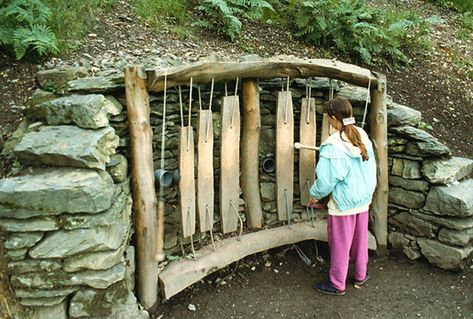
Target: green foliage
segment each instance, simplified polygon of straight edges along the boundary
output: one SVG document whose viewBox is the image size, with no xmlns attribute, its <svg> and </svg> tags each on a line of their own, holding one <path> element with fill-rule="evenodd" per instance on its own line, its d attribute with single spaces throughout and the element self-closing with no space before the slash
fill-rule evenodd
<svg viewBox="0 0 473 319">
<path fill-rule="evenodd" d="M 147 23 L 156 27 L 160 27 L 166 24 L 171 24 L 184 25 L 188 21 L 189 17 L 187 10 L 187 1 L 183 0 L 176 0 L 172 1 L 166 0 L 133 0 L 131 4 L 135 13 Z"/>
<path fill-rule="evenodd" d="M 58 39 L 58 47 L 62 53 L 66 53 L 78 47 L 83 39 L 85 34 L 89 33 L 93 25 L 97 23 L 98 16 L 103 12 L 112 8 L 117 2 L 117 0 L 43 0 L 50 7 L 52 14 L 52 18 L 49 25 Z"/>
<path fill-rule="evenodd" d="M 264 0 L 203 0 L 197 8 L 198 11 L 205 15 L 205 21 L 203 18 L 196 23 L 199 26 L 221 33 L 229 37 L 233 41 L 238 37 L 241 31 L 242 24 L 241 19 L 247 19 L 253 21 L 262 20 L 265 10 L 274 11 L 274 10 L 270 3 Z"/>
<path fill-rule="evenodd" d="M 53 53 L 58 53 L 57 41 L 55 36 L 47 25 L 51 18 L 51 12 L 47 6 L 40 0 L 10 0 L 0 1 L 0 45 L 14 51 L 15 56 L 18 60 L 23 58 L 28 53 L 36 54 L 40 56 Z"/>
<path fill-rule="evenodd" d="M 471 12 L 466 12 L 458 18 L 461 28 L 458 32 L 457 35 L 460 39 L 467 40 L 472 35 L 473 31 L 473 13 Z"/>
<path fill-rule="evenodd" d="M 362 61 L 368 64 L 372 63 L 373 58 L 379 57 L 388 58 L 398 61 L 406 62 L 409 60 L 403 50 L 427 49 L 431 46 L 426 36 L 430 30 L 431 23 L 438 22 L 438 19 L 422 19 L 417 15 L 409 11 L 400 12 L 388 11 L 368 6 L 364 0 L 304 0 L 298 2 L 294 14 L 296 35 L 313 44 L 326 48 L 335 48 L 342 52 Z"/>
<path fill-rule="evenodd" d="M 473 1 L 469 0 L 428 0 L 431 2 L 443 7 L 461 12 L 473 12 Z"/>
</svg>

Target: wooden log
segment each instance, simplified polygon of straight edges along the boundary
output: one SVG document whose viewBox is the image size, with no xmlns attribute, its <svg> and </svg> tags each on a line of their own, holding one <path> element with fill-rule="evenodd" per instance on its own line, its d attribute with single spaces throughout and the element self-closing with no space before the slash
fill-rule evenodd
<svg viewBox="0 0 473 319">
<path fill-rule="evenodd" d="M 192 126 L 187 126 L 179 128 L 179 189 L 179 200 L 181 216 L 181 234 L 183 238 L 187 238 L 195 233 L 196 212 L 195 209 L 195 182 L 194 159 L 194 145 L 193 130 Z"/>
<path fill-rule="evenodd" d="M 213 136 L 213 127 L 212 110 L 201 110 L 199 113 L 198 140 L 198 148 L 197 189 L 197 206 L 199 219 L 200 229 L 201 232 L 209 231 L 213 228 L 214 214 L 214 179 L 213 156 Z"/>
<path fill-rule="evenodd" d="M 276 123 L 276 181 L 277 203 L 278 220 L 283 221 L 288 220 L 288 213 L 292 214 L 294 179 L 294 120 L 292 99 L 292 95 L 290 91 L 278 92 Z"/>
<path fill-rule="evenodd" d="M 259 150 L 260 130 L 261 126 L 260 117 L 259 87 L 257 81 L 251 80 L 246 80 L 242 82 L 243 104 L 243 127 L 241 147 L 241 184 L 244 200 L 247 207 L 247 224 L 249 228 L 257 229 L 262 228 L 264 219 L 262 209 L 259 185 Z"/>
<path fill-rule="evenodd" d="M 316 154 L 313 150 L 302 148 L 299 151 L 299 177 L 300 199 L 301 205 L 306 206 L 310 198 L 309 189 L 315 180 Z M 316 146 L 316 119 L 315 98 L 303 98 L 301 106 L 300 123 L 300 144 L 306 146 Z"/>
<path fill-rule="evenodd" d="M 152 141 L 152 130 L 150 124 L 150 113 L 149 98 L 146 88 L 146 75 L 139 66 L 132 66 L 125 69 L 125 89 L 129 128 L 131 143 L 131 168 L 135 226 L 137 269 L 138 278 L 137 287 L 139 302 L 147 309 L 151 309 L 156 305 L 158 292 L 157 279 L 158 268 L 155 259 L 157 240 L 156 199 L 153 168 Z"/>
<path fill-rule="evenodd" d="M 194 283 L 199 281 L 208 275 L 238 260 L 250 255 L 284 245 L 296 243 L 307 240 L 314 240 L 327 241 L 327 220 L 317 220 L 314 228 L 308 222 L 292 224 L 290 228 L 283 226 L 258 231 L 242 235 L 240 239 L 233 237 L 220 241 L 216 243 L 216 251 L 213 250 L 212 245 L 207 246 L 197 251 L 197 260 L 182 260 L 171 263 L 159 274 L 159 278 L 162 295 L 166 299 L 170 298 Z M 369 232 L 368 245 L 369 249 L 376 250 L 376 241 L 373 235 Z"/>
<path fill-rule="evenodd" d="M 167 86 L 172 87 L 185 84 L 189 82 L 190 78 L 193 78 L 194 83 L 209 83 L 214 79 L 218 81 L 234 79 L 237 77 L 242 78 L 264 79 L 279 78 L 285 78 L 288 76 L 292 78 L 327 77 L 347 82 L 358 86 L 367 87 L 369 81 L 371 78 L 371 85 L 375 87 L 377 79 L 371 71 L 357 66 L 333 60 L 323 59 L 315 59 L 305 60 L 283 56 L 269 59 L 262 59 L 259 61 L 237 62 L 201 62 L 173 67 L 166 69 L 151 69 L 147 70 L 148 78 L 148 90 L 154 92 L 161 92 L 164 88 L 164 74 L 167 74 Z"/>
<path fill-rule="evenodd" d="M 221 115 L 222 116 L 221 123 L 221 133 L 220 174 L 220 212 L 222 232 L 225 233 L 236 231 L 238 226 L 238 219 L 237 212 L 239 208 L 239 196 L 240 190 L 239 183 L 240 165 L 239 167 L 240 123 L 239 101 L 238 96 L 226 96 L 223 100 Z"/>
<path fill-rule="evenodd" d="M 371 206 L 371 214 L 373 231 L 377 241 L 379 255 L 385 255 L 387 250 L 387 222 L 388 200 L 388 183 L 387 140 L 387 113 L 385 97 L 386 91 L 386 79 L 384 75 L 378 73 L 378 85 L 373 87 L 370 91 L 371 103 L 370 119 L 371 133 L 371 139 L 372 139 L 377 161 L 377 187 L 374 194 Z"/>
</svg>

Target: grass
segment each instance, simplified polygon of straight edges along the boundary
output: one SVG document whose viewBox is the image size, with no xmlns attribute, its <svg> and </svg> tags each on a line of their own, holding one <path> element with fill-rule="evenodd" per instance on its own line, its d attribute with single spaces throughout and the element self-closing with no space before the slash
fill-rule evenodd
<svg viewBox="0 0 473 319">
<path fill-rule="evenodd" d="M 66 54 L 79 46 L 84 36 L 96 22 L 96 17 L 105 10 L 110 10 L 119 0 L 43 0 L 48 5 L 52 12 L 52 17 L 50 25 L 58 40 L 58 46 L 61 53 Z"/>
</svg>

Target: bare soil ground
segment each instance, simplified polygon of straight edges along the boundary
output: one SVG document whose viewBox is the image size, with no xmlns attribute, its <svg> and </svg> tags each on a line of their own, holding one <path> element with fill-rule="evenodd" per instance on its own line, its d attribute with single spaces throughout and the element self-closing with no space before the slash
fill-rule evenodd
<svg viewBox="0 0 473 319">
<path fill-rule="evenodd" d="M 370 263 L 372 278 L 362 290 L 348 288 L 346 297 L 329 297 L 317 294 L 312 288 L 313 280 L 324 280 L 327 270 L 327 262 L 312 267 L 306 266 L 292 250 L 285 254 L 255 255 L 240 262 L 237 268 L 233 265 L 186 290 L 158 308 L 152 318 L 316 318 L 473 318 L 473 282 L 471 265 L 464 273 L 454 274 L 437 269 L 421 261 L 412 263 L 404 259 L 392 258 L 372 259 Z M 467 77 L 465 69 L 458 67 L 458 62 L 473 56 L 473 37 L 459 42 L 455 37 L 458 26 L 454 14 L 420 0 L 390 1 L 381 0 L 376 3 L 414 9 L 426 16 L 436 15 L 445 19 L 445 23 L 436 27 L 432 35 L 433 50 L 430 54 L 412 56 L 412 64 L 405 67 L 394 66 L 383 63 L 366 67 L 387 75 L 388 92 L 396 102 L 421 110 L 425 122 L 433 126 L 432 134 L 450 147 L 454 155 L 473 158 L 473 81 Z M 151 54 L 194 62 L 200 57 L 211 55 L 233 57 L 254 53 L 265 57 L 280 54 L 291 54 L 301 57 L 324 57 L 320 50 L 294 40 L 288 31 L 273 26 L 250 24 L 244 25 L 242 37 L 233 44 L 215 35 L 196 30 L 188 39 L 180 39 L 169 29 L 155 30 L 145 24 L 139 23 L 125 0 L 120 0 L 117 8 L 110 13 L 97 18 L 97 24 L 79 49 L 66 58 L 42 61 L 49 66 L 78 63 L 88 65 L 92 73 L 101 66 L 94 61 L 106 57 L 112 59 L 126 59 L 132 63 Z M 0 149 L 21 121 L 23 104 L 37 86 L 34 76 L 38 66 L 27 61 L 16 62 L 0 51 Z M 9 318 L 8 311 L 15 313 L 15 301 L 11 296 L 5 271 L 5 259 L 0 248 L 0 318 Z M 11 166 L 11 157 L 0 157 L 0 177 L 6 175 Z M 235 268 L 234 278 L 228 280 L 226 285 L 215 285 L 215 278 L 225 276 Z M 196 308 L 196 312 L 186 309 L 191 302 Z M 348 58 L 338 57 L 343 62 L 352 62 Z M 320 254 L 327 260 L 326 251 Z"/>
</svg>

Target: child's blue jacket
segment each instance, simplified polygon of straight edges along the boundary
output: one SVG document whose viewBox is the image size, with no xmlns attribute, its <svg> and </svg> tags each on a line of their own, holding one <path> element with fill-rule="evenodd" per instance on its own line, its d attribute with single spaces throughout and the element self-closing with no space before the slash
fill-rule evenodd
<svg viewBox="0 0 473 319">
<path fill-rule="evenodd" d="M 370 204 L 376 185 L 376 162 L 372 144 L 365 131 L 357 127 L 368 152 L 369 160 L 363 161 L 359 148 L 354 146 L 349 142 L 345 135 L 342 140 L 339 131 L 333 134 L 321 145 L 319 158 L 316 170 L 316 180 L 310 189 L 310 195 L 316 199 L 320 199 L 325 197 L 331 193 L 332 197 L 340 211 L 348 210 Z"/>
</svg>

